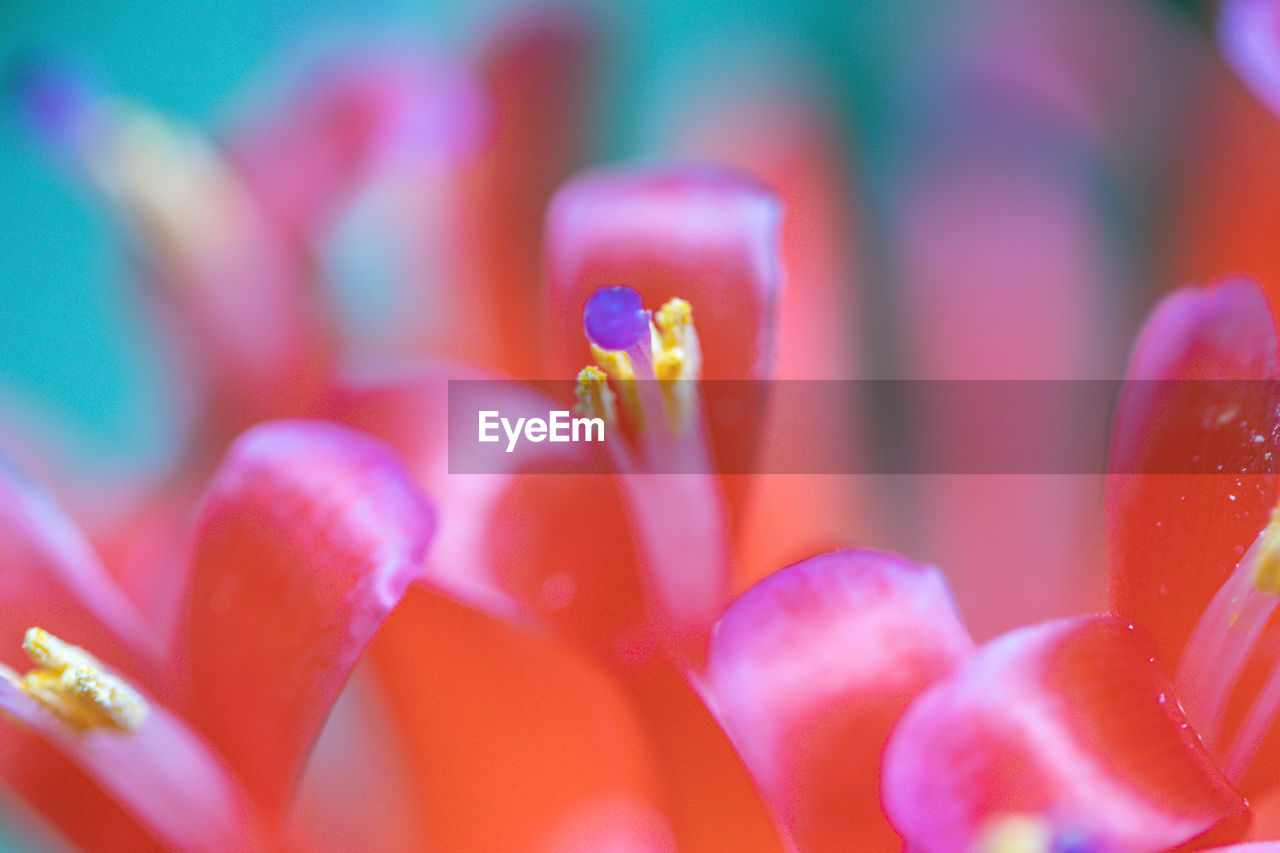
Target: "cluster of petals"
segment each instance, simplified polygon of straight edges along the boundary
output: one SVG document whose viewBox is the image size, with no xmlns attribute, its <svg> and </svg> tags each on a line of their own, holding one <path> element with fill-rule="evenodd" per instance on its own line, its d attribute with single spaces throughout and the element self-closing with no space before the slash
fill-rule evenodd
<svg viewBox="0 0 1280 853">
<path fill-rule="evenodd" d="M 555 15 L 521 22 L 469 73 L 382 55 L 327 66 L 266 119 L 215 145 L 49 67 L 24 71 L 19 90 L 34 123 L 119 216 L 181 339 L 196 378 L 189 453 L 179 467 L 104 526 L 75 518 L 85 510 L 5 466 L 0 475 L 0 663 L 22 672 L 22 638 L 36 626 L 82 649 L 145 701 L 146 716 L 123 730 L 77 723 L 19 678 L 0 678 L 0 779 L 56 832 L 86 849 L 267 850 L 334 845 L 291 818 L 301 770 L 358 661 L 367 660 L 368 689 L 384 698 L 411 808 L 378 837 L 387 849 L 837 850 L 1004 853 L 1280 850 L 1280 788 L 1274 783 L 1280 733 L 1269 728 L 1267 689 L 1280 652 L 1271 623 L 1212 646 L 1221 590 L 1259 565 L 1279 491 L 1270 453 L 1280 432 L 1280 408 L 1236 391 L 1280 380 L 1280 334 L 1266 292 L 1247 278 L 1176 291 L 1157 306 L 1134 344 L 1113 434 L 1107 500 L 1108 611 L 1030 624 L 976 645 L 959 616 L 942 570 L 879 550 L 845 547 L 762 572 L 757 551 L 761 506 L 770 508 L 774 545 L 817 551 L 844 496 L 821 483 L 797 501 L 791 483 L 735 477 L 589 473 L 588 448 L 550 448 L 495 475 L 450 472 L 448 382 L 538 373 L 569 379 L 595 356 L 583 331 L 583 308 L 599 289 L 625 284 L 651 310 L 676 297 L 691 304 L 705 379 L 768 379 L 782 353 L 836 351 L 817 333 L 799 349 L 779 337 L 792 299 L 817 299 L 802 275 L 782 285 L 795 257 L 782 198 L 753 177 L 718 165 L 599 170 L 569 179 L 563 135 L 576 116 L 589 35 Z M 344 364 L 336 319 L 324 312 L 316 247 L 372 171 L 388 167 L 460 208 L 458 310 L 408 369 L 373 374 Z M 652 452 L 721 452 L 741 435 L 647 422 L 640 437 Z M 533 384 L 497 382 L 512 413 L 562 405 Z M 1224 42 L 1264 90 L 1280 77 L 1228 29 Z M 1224 22 L 1272 13 L 1268 2 L 1226 2 Z M 1169 474 L 1207 459 L 1223 474 Z M 1169 407 L 1167 388 L 1192 388 Z"/>
</svg>

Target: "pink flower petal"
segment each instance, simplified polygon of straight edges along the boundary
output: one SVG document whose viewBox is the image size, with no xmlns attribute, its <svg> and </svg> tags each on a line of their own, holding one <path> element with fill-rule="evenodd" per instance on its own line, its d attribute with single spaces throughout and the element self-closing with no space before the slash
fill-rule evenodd
<svg viewBox="0 0 1280 853">
<path fill-rule="evenodd" d="M 80 732 L 69 727 L 7 680 L 0 679 L 0 706 L 11 719 L 0 724 L 5 729 L 16 723 L 26 727 L 69 760 L 169 849 L 187 851 L 215 851 L 267 849 L 245 794 L 236 786 L 229 771 L 208 745 L 180 719 L 151 699 L 149 713 L 138 731 L 127 733 L 96 729 Z M 98 793 L 56 760 L 40 766 L 30 762 L 23 769 L 30 777 L 28 786 L 14 764 L 15 757 L 48 761 L 47 754 L 9 733 L 0 732 L 4 748 L 6 781 L 73 839 L 98 849 L 133 849 L 144 840 L 134 836 L 118 814 L 107 817 L 96 799 Z M 42 784 L 41 779 L 59 779 L 61 791 Z"/>
<path fill-rule="evenodd" d="M 480 74 L 493 111 L 490 131 L 475 161 L 469 165 L 461 180 L 458 219 L 461 253 L 459 271 L 469 310 L 460 313 L 453 325 L 472 339 L 465 353 L 484 347 L 485 363 L 526 378 L 536 377 L 542 342 L 537 319 L 543 309 L 537 283 L 542 267 L 544 214 L 554 191 L 583 163 L 590 93 L 598 44 L 584 12 L 547 4 L 529 7 L 509 18 L 480 58 Z"/>
<path fill-rule="evenodd" d="M 972 652 L 972 643 L 959 621 L 940 572 L 882 552 L 848 550 L 818 556 L 789 567 L 761 581 L 729 606 L 714 630 L 706 675 L 711 703 L 758 781 L 802 849 L 900 850 L 901 841 L 889 825 L 880 806 L 878 778 L 882 752 L 892 726 L 914 695 L 961 663 Z"/>
<path fill-rule="evenodd" d="M 317 733 L 356 660 L 422 566 L 434 526 L 434 514 L 390 449 L 361 433 L 323 422 L 285 421 L 255 427 L 234 443 L 210 486 L 197 522 L 185 635 L 190 641 L 186 663 L 192 676 L 190 716 L 231 763 L 269 813 L 280 808 Z"/>
<path fill-rule="evenodd" d="M 924 692 L 910 707 L 894 731 L 886 751 L 882 787 L 886 812 L 911 849 L 931 853 L 970 849 L 994 820 L 1013 813 L 1047 820 L 1056 841 L 1074 840 L 1096 849 L 1158 852 L 1215 830 L 1215 841 L 1236 841 L 1248 824 L 1246 803 L 1221 774 L 1188 724 L 1166 677 L 1155 662 L 1153 643 L 1129 624 L 1113 617 L 1081 617 L 1054 621 L 1011 632 L 984 646 L 968 664 Z"/>
<path fill-rule="evenodd" d="M 1222 52 L 1256 97 L 1269 107 L 1273 113 L 1280 114 L 1280 4 L 1271 0 L 1224 0 L 1218 11 L 1218 37 Z"/>
</svg>

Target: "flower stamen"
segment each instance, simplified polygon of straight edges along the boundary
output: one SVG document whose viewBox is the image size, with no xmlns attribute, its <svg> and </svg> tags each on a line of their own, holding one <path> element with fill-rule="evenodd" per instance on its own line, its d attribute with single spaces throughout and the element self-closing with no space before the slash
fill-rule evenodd
<svg viewBox="0 0 1280 853">
<path fill-rule="evenodd" d="M 1236 569 L 1219 590 L 1198 621 L 1184 650 L 1175 681 L 1188 717 L 1212 753 L 1224 762 L 1228 777 L 1239 782 L 1280 709 L 1280 669 L 1273 672 L 1228 749 L 1224 749 L 1226 706 L 1262 633 L 1280 603 L 1280 506 L 1273 510 L 1268 524 L 1239 562 Z"/>
<path fill-rule="evenodd" d="M 0 672 L 18 688 L 39 702 L 67 723 L 78 729 L 106 728 L 124 732 L 136 731 L 145 721 L 150 709 L 146 702 L 125 680 L 108 673 L 99 661 L 83 649 L 65 642 L 37 626 L 26 631 L 22 647 L 36 667 L 22 676 L 7 670 Z"/>
<path fill-rule="evenodd" d="M 673 298 L 653 314 L 644 309 L 640 295 L 629 286 L 598 289 L 586 302 L 583 325 L 597 366 L 589 366 L 578 374 L 578 414 L 618 421 L 617 398 L 631 431 L 627 436 L 615 429 L 607 447 L 622 485 L 631 499 L 636 530 L 646 556 L 646 569 L 657 617 L 670 647 L 693 662 L 701 655 L 703 631 L 726 601 L 728 575 L 722 500 L 706 438 L 698 380 L 701 374 L 701 351 L 689 302 Z"/>
<path fill-rule="evenodd" d="M 576 396 L 578 401 L 574 411 L 582 417 L 603 419 L 607 425 L 615 425 L 617 421 L 617 397 L 609 387 L 607 374 L 597 366 L 587 366 L 580 371 L 577 378 Z"/>
<path fill-rule="evenodd" d="M 696 388 L 681 380 L 696 380 L 700 377 L 702 357 L 690 303 L 683 299 L 673 297 L 653 314 L 643 309 L 639 294 L 628 286 L 598 289 L 588 301 L 584 313 L 584 326 L 596 364 L 614 383 L 630 418 L 638 429 L 642 429 L 659 402 L 654 389 L 643 380 L 655 380 L 661 396 L 660 404 L 667 424 L 674 432 L 683 429 L 697 408 Z"/>
</svg>

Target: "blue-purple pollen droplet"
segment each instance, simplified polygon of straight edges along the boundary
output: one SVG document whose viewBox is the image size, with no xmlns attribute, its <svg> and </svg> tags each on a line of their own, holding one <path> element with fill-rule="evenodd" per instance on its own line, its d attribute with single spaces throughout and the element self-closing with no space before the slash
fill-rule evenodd
<svg viewBox="0 0 1280 853">
<path fill-rule="evenodd" d="M 649 313 L 644 310 L 641 298 L 637 291 L 627 286 L 604 287 L 595 291 L 585 304 L 583 321 L 585 333 L 591 342 L 606 350 L 625 350 L 633 346 L 649 332 Z"/>
</svg>

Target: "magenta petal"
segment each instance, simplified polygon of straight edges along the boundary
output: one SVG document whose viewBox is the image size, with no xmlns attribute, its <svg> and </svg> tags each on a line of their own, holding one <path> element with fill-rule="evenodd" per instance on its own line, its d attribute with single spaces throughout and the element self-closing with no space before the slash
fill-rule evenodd
<svg viewBox="0 0 1280 853">
<path fill-rule="evenodd" d="M 5 679 L 0 679 L 0 710 L 35 733 L 80 768 L 132 816 L 171 849 L 186 851 L 215 851 L 267 849 L 247 800 L 232 780 L 230 773 L 206 743 L 178 718 L 152 700 L 147 718 L 137 732 L 123 733 L 101 729 L 78 732 L 68 727 L 41 705 Z M 118 841 L 104 838 L 100 842 L 116 849 Z"/>
<path fill-rule="evenodd" d="M 159 660 L 158 638 L 104 568 L 80 529 L 42 488 L 17 474 L 0 460 L 0 660 L 18 668 L 27 665 L 20 649 L 24 632 L 35 625 L 104 656 L 124 660 L 141 655 L 127 670 L 135 676 Z"/>
<path fill-rule="evenodd" d="M 358 656 L 414 578 L 419 577 L 434 526 L 434 514 L 396 457 L 380 442 L 347 428 L 322 422 L 284 421 L 252 428 L 232 446 L 210 486 L 196 528 L 191 591 L 186 619 L 192 687 L 191 716 L 269 811 L 281 806 L 312 743 Z"/>
<path fill-rule="evenodd" d="M 918 692 L 962 662 L 972 651 L 972 643 L 959 620 L 940 572 L 883 552 L 848 550 L 818 556 L 784 569 L 755 585 L 729 606 L 714 631 L 707 668 L 707 684 L 713 706 L 774 808 L 788 825 L 801 849 L 899 850 L 901 842 L 888 824 L 879 803 L 878 775 L 885 740 L 905 706 Z"/>
<path fill-rule="evenodd" d="M 1083 843 L 1088 850 L 1160 851 L 1215 830 L 1215 840 L 1234 841 L 1247 825 L 1247 804 L 1218 771 L 1186 719 L 1167 679 L 1154 660 L 1154 644 L 1130 624 L 1112 617 L 1084 617 L 1054 621 L 1011 632 L 984 646 L 970 662 L 923 693 L 907 710 L 888 743 L 881 786 L 887 813 L 912 850 L 928 853 L 970 850 L 994 820 L 1014 813 L 1046 820 L 1056 843 Z"/>
</svg>

